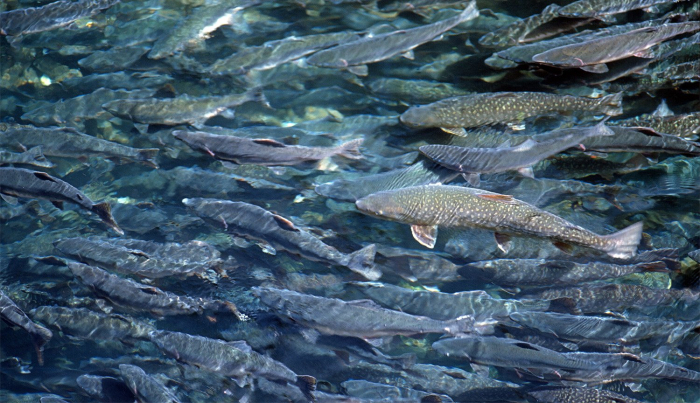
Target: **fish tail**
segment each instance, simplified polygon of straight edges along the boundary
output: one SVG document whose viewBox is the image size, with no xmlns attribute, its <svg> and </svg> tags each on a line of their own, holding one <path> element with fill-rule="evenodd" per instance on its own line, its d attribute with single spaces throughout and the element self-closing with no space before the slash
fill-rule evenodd
<svg viewBox="0 0 700 403">
<path fill-rule="evenodd" d="M 599 103 L 602 107 L 602 112 L 606 115 L 611 116 L 615 116 L 619 115 L 623 113 L 622 104 L 623 93 L 619 92 L 621 93 L 611 94 L 599 99 Z"/>
<path fill-rule="evenodd" d="M 637 248 L 642 236 L 643 224 L 642 222 L 637 222 L 618 232 L 603 237 L 608 246 L 605 251 L 611 256 L 615 258 L 630 258 L 636 254 Z"/>
<path fill-rule="evenodd" d="M 35 325 L 36 332 L 31 332 L 31 336 L 37 355 L 38 364 L 41 366 L 44 364 L 43 352 L 43 348 L 46 343 L 51 339 L 53 335 L 50 330 L 39 325 Z"/>
<path fill-rule="evenodd" d="M 36 146 L 26 151 L 27 156 L 33 160 L 33 164 L 39 166 L 49 168 L 53 168 L 55 165 L 46 158 L 42 151 L 41 146 Z"/>
<path fill-rule="evenodd" d="M 153 148 L 151 149 L 138 149 L 138 153 L 140 160 L 145 164 L 153 168 L 159 168 L 155 158 L 160 149 Z"/>
<path fill-rule="evenodd" d="M 115 221 L 111 213 L 111 207 L 108 202 L 104 202 L 93 205 L 92 210 L 97 215 L 109 226 L 116 231 L 119 235 L 123 235 L 124 233 Z"/>
<path fill-rule="evenodd" d="M 462 12 L 459 19 L 462 22 L 476 18 L 479 16 L 479 12 L 477 8 L 476 3 L 475 1 L 471 1 Z"/>
<path fill-rule="evenodd" d="M 363 140 L 361 137 L 360 139 L 356 139 L 339 145 L 336 149 L 336 154 L 344 157 L 350 159 L 360 159 L 364 157 L 359 150 L 359 146 L 362 144 Z"/>
<path fill-rule="evenodd" d="M 372 244 L 363 248 L 348 255 L 348 262 L 346 266 L 351 270 L 363 276 L 369 280 L 377 280 L 381 275 L 381 271 L 376 268 L 374 264 L 374 260 L 376 252 L 376 245 Z"/>
<path fill-rule="evenodd" d="M 268 100 L 264 94 L 263 89 L 262 87 L 255 87 L 257 88 L 253 88 L 248 91 L 248 96 L 249 100 L 255 102 L 259 102 L 263 105 L 268 108 L 272 108 Z"/>
<path fill-rule="evenodd" d="M 313 376 L 305 375 L 298 375 L 297 377 L 296 384 L 300 389 L 304 395 L 310 399 L 310 401 L 315 401 L 313 393 L 316 389 L 317 380 Z"/>
</svg>

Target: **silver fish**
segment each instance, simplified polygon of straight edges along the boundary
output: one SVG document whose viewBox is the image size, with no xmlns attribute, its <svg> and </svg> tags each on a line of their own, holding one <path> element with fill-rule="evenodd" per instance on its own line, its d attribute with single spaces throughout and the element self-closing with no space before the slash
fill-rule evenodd
<svg viewBox="0 0 700 403">
<path fill-rule="evenodd" d="M 120 2 L 122 0 L 83 0 L 75 1 L 65 0 L 63 1 L 58 1 L 39 7 L 33 7 L 8 11 L 0 13 L 0 34 L 11 36 L 15 36 L 51 30 L 70 24 L 80 18 L 91 16 Z"/>
<path fill-rule="evenodd" d="M 138 401 L 147 402 L 178 403 L 181 401 L 157 379 L 147 374 L 144 370 L 137 366 L 126 364 L 120 364 L 119 369 L 122 377 L 129 388 L 134 394 Z"/>
<path fill-rule="evenodd" d="M 33 322 L 1 289 L 0 291 L 0 319 L 11 326 L 21 328 L 28 332 L 34 345 L 37 355 L 39 365 L 43 365 L 43 346 L 50 341 L 53 336 L 52 332 L 46 328 Z"/>
</svg>

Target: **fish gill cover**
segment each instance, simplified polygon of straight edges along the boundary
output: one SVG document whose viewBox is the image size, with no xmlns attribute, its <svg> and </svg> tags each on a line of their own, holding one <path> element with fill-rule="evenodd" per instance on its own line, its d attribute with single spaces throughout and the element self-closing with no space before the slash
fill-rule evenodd
<svg viewBox="0 0 700 403">
<path fill-rule="evenodd" d="M 0 2 L 0 335 L 0 401 L 143 402 L 650 402 L 700 402 L 700 81 L 700 7 L 695 0 L 567 0 L 559 3 L 434 0 L 10 0 Z"/>
</svg>

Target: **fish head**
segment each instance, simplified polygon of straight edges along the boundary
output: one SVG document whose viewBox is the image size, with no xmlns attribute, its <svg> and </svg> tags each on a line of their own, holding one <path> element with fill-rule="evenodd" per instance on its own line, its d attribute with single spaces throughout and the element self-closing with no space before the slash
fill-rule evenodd
<svg viewBox="0 0 700 403">
<path fill-rule="evenodd" d="M 429 127 L 438 127 L 440 126 L 432 107 L 429 105 L 423 105 L 419 106 L 414 106 L 405 111 L 400 117 L 400 121 L 405 125 L 412 128 Z"/>
<path fill-rule="evenodd" d="M 356 201 L 356 207 L 362 212 L 368 215 L 400 222 L 411 222 L 412 218 L 408 210 L 399 197 L 390 191 L 371 194 Z"/>
</svg>

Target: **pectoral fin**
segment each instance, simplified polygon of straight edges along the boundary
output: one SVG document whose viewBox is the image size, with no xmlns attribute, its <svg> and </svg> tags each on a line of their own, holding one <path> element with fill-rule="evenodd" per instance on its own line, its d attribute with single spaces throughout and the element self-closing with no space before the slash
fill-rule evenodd
<svg viewBox="0 0 700 403">
<path fill-rule="evenodd" d="M 465 129 L 461 127 L 442 127 L 441 130 L 450 134 L 461 137 L 467 137 L 467 133 Z"/>
<path fill-rule="evenodd" d="M 63 210 L 64 206 L 62 201 L 60 201 L 52 200 L 51 203 L 52 204 L 57 208 L 61 210 Z"/>
<path fill-rule="evenodd" d="M 606 64 L 602 64 L 589 65 L 580 67 L 581 70 L 592 73 L 600 74 L 608 72 L 609 70 Z"/>
<path fill-rule="evenodd" d="M 511 235 L 496 233 L 498 232 L 494 233 L 495 239 L 498 245 L 498 248 L 505 253 L 508 253 L 512 245 Z"/>
<path fill-rule="evenodd" d="M 532 167 L 528 167 L 524 168 L 519 168 L 518 171 L 520 174 L 526 177 L 534 179 L 534 173 Z"/>
<path fill-rule="evenodd" d="M 364 77 L 368 75 L 368 67 L 365 65 L 361 65 L 359 66 L 351 66 L 347 68 L 349 72 L 358 76 Z"/>
<path fill-rule="evenodd" d="M 562 242 L 553 242 L 553 245 L 563 252 L 567 254 L 572 254 L 573 252 L 573 246 L 569 244 Z"/>
<path fill-rule="evenodd" d="M 8 195 L 4 194 L 0 194 L 0 198 L 1 196 L 3 200 L 12 205 L 17 205 L 18 203 L 18 199 L 15 197 Z"/>
<path fill-rule="evenodd" d="M 412 225 L 411 229 L 414 239 L 422 245 L 428 248 L 433 249 L 435 245 L 438 229 L 436 225 L 431 226 L 429 225 Z"/>
<path fill-rule="evenodd" d="M 472 186 L 474 187 L 478 187 L 480 183 L 480 174 L 478 173 L 473 173 L 465 174 L 467 173 L 463 174 L 462 173 L 463 178 Z"/>
</svg>

